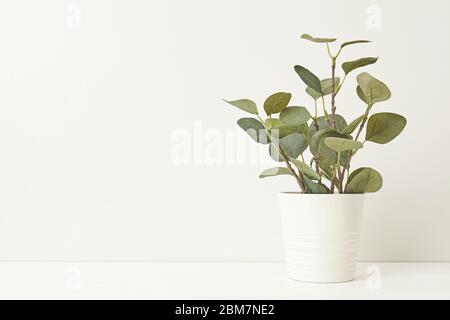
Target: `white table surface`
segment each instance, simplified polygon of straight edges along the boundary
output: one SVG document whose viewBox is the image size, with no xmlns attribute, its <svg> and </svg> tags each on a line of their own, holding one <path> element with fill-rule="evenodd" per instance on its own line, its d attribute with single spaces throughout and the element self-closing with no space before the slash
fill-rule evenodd
<svg viewBox="0 0 450 320">
<path fill-rule="evenodd" d="M 46 262 L 0 262 L 0 299 L 7 299 L 450 299 L 450 263 L 366 263 L 358 265 L 358 274 L 356 281 L 340 284 L 316 284 L 295 282 L 286 278 L 284 264 L 276 262 L 270 263 L 80 263 Z"/>
</svg>

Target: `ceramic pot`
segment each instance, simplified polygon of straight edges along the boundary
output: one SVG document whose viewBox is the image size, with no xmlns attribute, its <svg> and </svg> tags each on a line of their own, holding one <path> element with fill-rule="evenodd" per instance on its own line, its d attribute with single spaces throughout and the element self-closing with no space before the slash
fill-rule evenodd
<svg viewBox="0 0 450 320">
<path fill-rule="evenodd" d="M 279 193 L 279 199 L 288 275 L 291 279 L 299 281 L 327 283 L 352 281 L 355 277 L 357 261 L 359 241 L 365 194 L 317 194 Z"/>
</svg>

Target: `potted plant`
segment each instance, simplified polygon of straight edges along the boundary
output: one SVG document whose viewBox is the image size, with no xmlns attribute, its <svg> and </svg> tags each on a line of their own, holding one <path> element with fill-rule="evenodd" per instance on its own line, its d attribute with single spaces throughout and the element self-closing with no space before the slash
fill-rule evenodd
<svg viewBox="0 0 450 320">
<path fill-rule="evenodd" d="M 397 137 L 404 129 L 407 121 L 403 116 L 387 112 L 373 113 L 378 103 L 388 100 L 392 96 L 389 88 L 381 81 L 366 72 L 360 73 L 357 77 L 356 93 L 364 106 L 361 116 L 349 122 L 341 115 L 337 113 L 336 100 L 349 74 L 354 70 L 376 63 L 378 59 L 370 56 L 341 64 L 343 77 L 337 76 L 336 68 L 338 59 L 342 51 L 352 45 L 370 42 L 366 40 L 357 40 L 342 43 L 334 55 L 329 45 L 337 40 L 333 38 L 317 38 L 304 34 L 301 38 L 317 43 L 325 45 L 330 59 L 331 77 L 322 80 L 304 66 L 298 65 L 293 68 L 306 86 L 306 92 L 312 99 L 312 114 L 304 106 L 290 106 L 292 94 L 281 91 L 268 97 L 263 106 L 267 118 L 263 119 L 258 110 L 256 103 L 248 99 L 235 100 L 226 102 L 255 116 L 238 119 L 237 124 L 255 141 L 268 146 L 270 156 L 280 164 L 261 173 L 260 178 L 288 175 L 295 179 L 299 189 L 295 192 L 281 192 L 279 198 L 288 274 L 291 279 L 312 282 L 344 282 L 354 280 L 365 193 L 372 193 L 380 190 L 383 183 L 382 176 L 375 169 L 367 167 L 355 168 L 351 166 L 353 157 L 362 150 L 366 143 L 385 144 Z M 308 148 L 311 156 L 305 155 Z"/>
</svg>

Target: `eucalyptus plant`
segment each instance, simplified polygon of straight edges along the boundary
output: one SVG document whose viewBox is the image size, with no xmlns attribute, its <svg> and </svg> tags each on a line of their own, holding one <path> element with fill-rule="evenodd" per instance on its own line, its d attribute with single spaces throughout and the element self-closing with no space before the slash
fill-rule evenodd
<svg viewBox="0 0 450 320">
<path fill-rule="evenodd" d="M 368 40 L 356 40 L 342 43 L 334 55 L 329 45 L 338 39 L 333 38 L 316 38 L 304 33 L 301 38 L 316 43 L 325 45 L 330 60 L 331 78 L 321 79 L 304 66 L 296 65 L 294 69 L 306 86 L 306 93 L 311 97 L 312 113 L 304 106 L 290 106 L 291 93 L 279 92 L 268 97 L 263 106 L 267 118 L 263 120 L 254 101 L 247 99 L 234 100 L 226 102 L 254 116 L 242 118 L 237 121 L 238 126 L 248 133 L 250 137 L 258 143 L 268 145 L 270 156 L 281 165 L 266 170 L 260 174 L 260 178 L 289 175 L 295 179 L 302 193 L 326 194 L 331 193 L 367 193 L 380 191 L 383 183 L 382 175 L 373 168 L 367 167 L 352 169 L 351 165 L 353 157 L 368 143 L 385 144 L 397 137 L 405 128 L 407 121 L 403 116 L 393 113 L 371 113 L 376 104 L 388 100 L 391 96 L 391 92 L 385 83 L 366 72 L 360 73 L 357 77 L 356 94 L 365 106 L 365 113 L 348 123 L 344 117 L 338 113 L 336 100 L 349 74 L 355 70 L 377 63 L 378 57 L 367 57 L 342 63 L 342 77 L 337 76 L 336 68 L 338 59 L 344 49 L 352 45 L 368 43 Z M 311 155 L 308 159 L 304 152 L 309 149 Z"/>
</svg>

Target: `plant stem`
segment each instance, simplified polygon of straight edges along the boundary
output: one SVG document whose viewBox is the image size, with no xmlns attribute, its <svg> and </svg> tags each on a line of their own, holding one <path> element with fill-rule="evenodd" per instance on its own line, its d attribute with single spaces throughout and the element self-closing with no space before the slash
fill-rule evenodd
<svg viewBox="0 0 450 320">
<path fill-rule="evenodd" d="M 331 180 L 331 186 L 330 191 L 331 189 L 331 194 L 334 194 L 335 186 L 335 182 L 334 182 L 336 175 L 336 167 L 337 166 L 333 165 L 333 174 Z"/>
<path fill-rule="evenodd" d="M 258 115 L 257 117 L 263 125 L 269 137 L 271 144 L 278 149 L 279 154 L 283 159 L 285 162 L 287 167 L 290 172 L 295 178 L 302 192 L 302 193 L 306 193 L 306 186 L 302 178 L 303 178 L 301 174 L 297 174 L 297 173 L 292 167 L 290 163 L 289 158 L 279 143 L 274 143 L 270 137 L 272 137 L 271 132 L 266 126 L 265 123 L 262 118 Z"/>
<path fill-rule="evenodd" d="M 368 104 L 368 105 L 365 112 L 363 120 L 356 135 L 354 140 L 357 141 L 359 137 L 362 132 L 363 128 L 364 128 L 366 123 L 368 119 L 369 113 L 373 105 Z"/>
<path fill-rule="evenodd" d="M 289 158 L 281 146 L 277 146 L 279 147 L 279 153 L 284 160 L 288 169 L 295 178 L 302 192 L 302 193 L 306 193 L 306 187 L 301 174 L 297 174 L 290 164 Z"/>
<path fill-rule="evenodd" d="M 326 109 L 325 99 L 323 95 L 321 96 L 323 109 L 324 116 L 326 120 L 329 124 L 331 127 L 331 121 L 330 123 L 329 115 Z"/>
<path fill-rule="evenodd" d="M 341 152 L 338 152 L 337 155 L 337 162 L 333 167 L 333 172 L 331 184 L 331 193 L 334 194 L 335 186 L 336 173 L 338 170 L 340 162 L 341 154 Z M 341 189 L 340 185 L 339 188 L 340 189 Z"/>
<path fill-rule="evenodd" d="M 331 60 L 332 76 L 332 85 L 331 106 L 332 115 L 331 119 L 330 124 L 332 128 L 336 129 L 336 112 L 335 97 L 337 93 L 337 89 L 335 85 L 335 79 L 336 75 L 335 74 L 336 64 L 336 60 L 341 52 L 342 50 L 342 46 L 339 50 L 338 53 L 334 56 L 332 55 L 329 44 L 327 42 L 327 51 L 329 56 Z"/>
<path fill-rule="evenodd" d="M 314 101 L 315 107 L 315 114 L 313 118 L 313 122 L 314 126 L 316 129 L 316 131 L 319 131 L 319 126 L 317 120 L 318 115 L 318 111 L 317 100 Z"/>
<path fill-rule="evenodd" d="M 322 171 L 320 169 L 320 159 L 318 157 L 314 157 L 313 160 L 315 164 L 317 174 L 319 175 L 319 183 L 322 183 Z"/>
<path fill-rule="evenodd" d="M 349 166 L 352 158 L 354 154 L 351 150 L 345 162 L 341 172 L 339 175 L 340 187 L 340 191 L 342 194 L 343 190 L 345 174 L 346 170 L 349 171 Z M 370 105 L 368 105 L 365 113 L 364 118 L 359 128 L 354 140 L 358 142 L 359 136 L 360 136 L 367 121 L 370 110 L 373 107 Z"/>
<path fill-rule="evenodd" d="M 347 74 L 345 74 L 337 89 L 336 90 L 336 95 L 338 94 L 347 77 Z"/>
<path fill-rule="evenodd" d="M 332 57 L 330 53 L 331 59 L 331 83 L 332 87 L 331 98 L 331 120 L 330 122 L 331 128 L 336 129 L 336 85 L 334 81 L 336 77 L 336 57 Z M 335 184 L 336 168 L 337 167 L 333 167 L 333 177 L 331 180 L 331 193 L 334 193 Z M 338 164 L 339 166 L 340 159 L 338 159 Z M 338 153 L 338 158 L 340 157 L 340 153 Z M 328 50 L 329 52 L 329 46 L 327 46 Z"/>
<path fill-rule="evenodd" d="M 313 160 L 315 164 L 316 168 L 316 172 L 318 173 L 319 177 L 319 183 L 323 182 L 322 181 L 322 174 L 320 170 L 320 162 L 319 158 L 314 157 Z M 313 124 L 317 132 L 318 130 L 319 132 L 319 126 L 317 120 L 318 113 L 317 108 L 317 100 L 315 100 L 315 115 L 313 118 Z M 323 99 L 323 96 L 322 97 Z M 311 164 L 312 166 L 312 163 Z"/>
<path fill-rule="evenodd" d="M 334 57 L 336 60 L 338 58 L 343 48 L 341 47 L 337 53 Z"/>
<path fill-rule="evenodd" d="M 331 119 L 331 124 L 332 128 L 336 129 L 336 113 L 335 98 L 336 94 L 335 77 L 336 61 L 336 57 L 334 57 L 330 60 L 332 60 L 332 67 L 331 65 L 332 71 L 332 86 L 331 105 L 332 116 Z"/>
<path fill-rule="evenodd" d="M 331 53 L 330 47 L 328 43 L 326 43 L 327 51 L 330 58 L 333 59 L 333 55 Z"/>
</svg>

